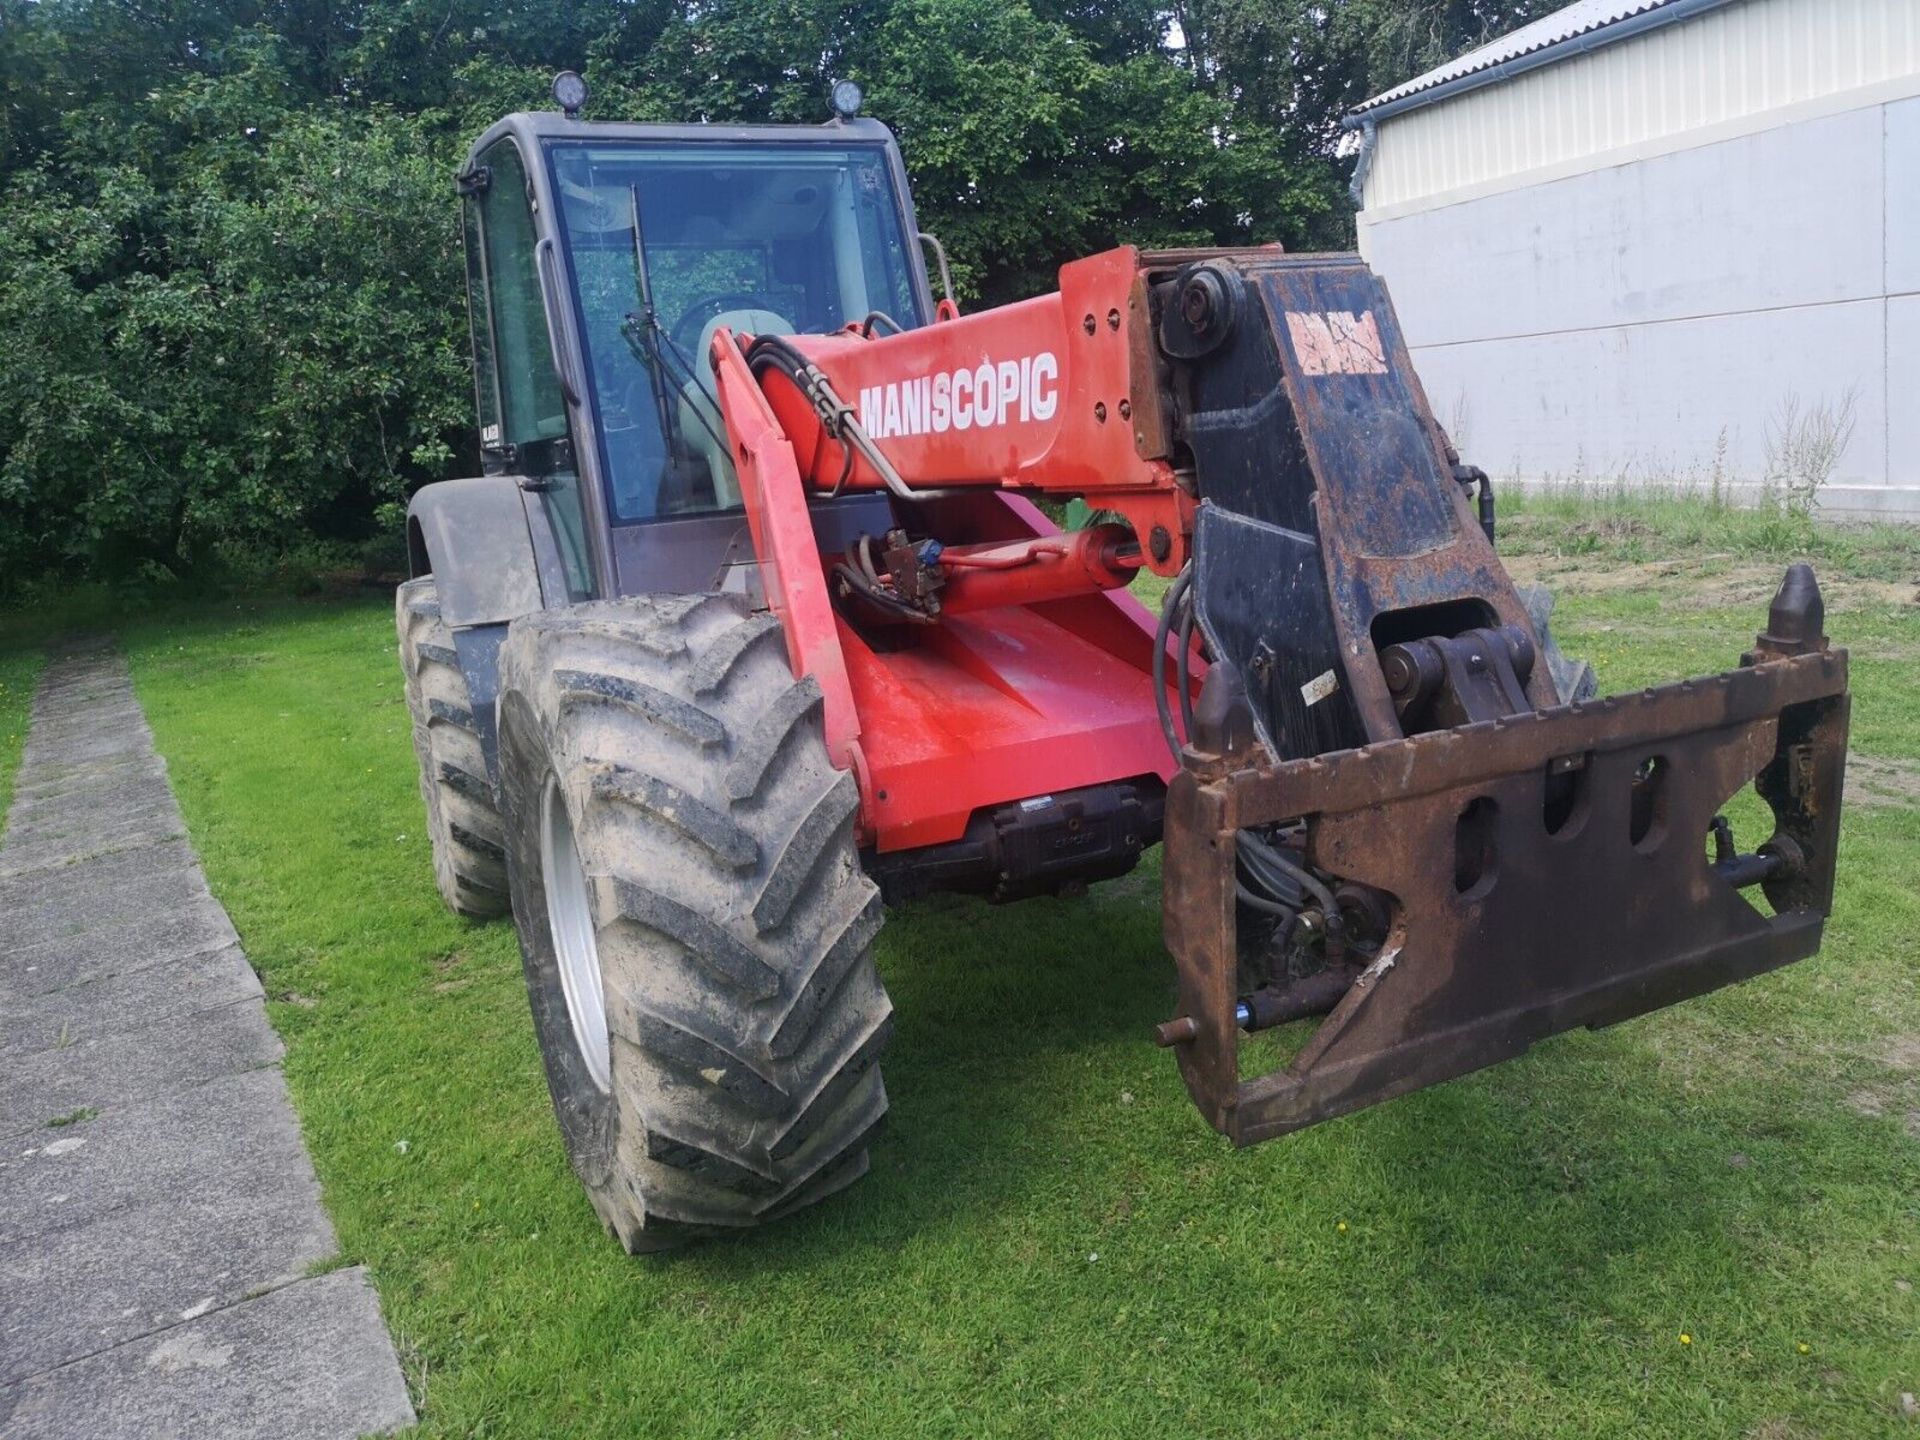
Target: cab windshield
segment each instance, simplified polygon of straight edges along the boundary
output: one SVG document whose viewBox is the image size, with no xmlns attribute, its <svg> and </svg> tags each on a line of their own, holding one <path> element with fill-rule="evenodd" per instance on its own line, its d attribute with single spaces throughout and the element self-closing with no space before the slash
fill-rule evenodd
<svg viewBox="0 0 1920 1440">
<path fill-rule="evenodd" d="M 727 510 L 741 503 L 706 356 L 718 327 L 760 334 L 826 333 L 879 312 L 902 328 L 924 324 L 908 241 L 885 150 L 881 145 L 679 143 L 602 145 L 589 142 L 550 142 L 548 149 L 562 240 L 570 256 L 577 319 L 599 428 L 602 466 L 616 523 Z"/>
</svg>

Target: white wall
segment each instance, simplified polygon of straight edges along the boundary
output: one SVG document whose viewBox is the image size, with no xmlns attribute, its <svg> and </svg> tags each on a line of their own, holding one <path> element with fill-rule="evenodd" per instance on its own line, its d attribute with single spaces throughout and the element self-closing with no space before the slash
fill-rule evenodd
<svg viewBox="0 0 1920 1440">
<path fill-rule="evenodd" d="M 1824 497 L 1830 511 L 1920 513 L 1920 97 L 1820 113 L 1787 111 L 1745 133 L 1688 148 L 1664 147 L 1514 187 L 1361 213 L 1361 247 L 1388 282 L 1434 408 L 1475 464 L 1526 481 L 1629 478 L 1746 484 L 1759 481 L 1784 406 L 1836 406 L 1851 394 L 1856 430 Z"/>
<path fill-rule="evenodd" d="M 1844 95 L 1856 97 L 1845 109 L 1890 97 L 1867 92 L 1891 88 L 1912 95 L 1911 81 L 1920 70 L 1920 4 L 1913 0 L 1735 0 L 1678 22 L 1577 55 L 1385 121 L 1367 188 L 1367 206 L 1377 214 L 1517 183 L 1516 177 L 1536 178 L 1592 167 L 1594 157 L 1633 148 L 1688 147 L 1723 137 L 1762 118 Z"/>
</svg>

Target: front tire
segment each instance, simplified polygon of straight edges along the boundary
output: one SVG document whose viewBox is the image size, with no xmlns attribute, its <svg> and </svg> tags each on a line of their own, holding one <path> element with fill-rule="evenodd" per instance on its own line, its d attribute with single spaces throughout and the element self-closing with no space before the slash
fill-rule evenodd
<svg viewBox="0 0 1920 1440">
<path fill-rule="evenodd" d="M 696 1236 L 746 1228 L 826 1197 L 866 1171 L 868 1142 L 887 1106 L 877 1058 L 891 1030 L 891 1007 L 873 964 L 871 946 L 883 918 L 877 890 L 860 868 L 851 827 L 859 798 L 853 779 L 827 762 L 817 683 L 793 680 L 779 623 L 726 596 L 669 596 L 584 605 L 516 620 L 501 653 L 501 766 L 509 835 L 509 877 L 534 1018 L 568 1155 L 606 1227 L 632 1251 L 662 1249 Z"/>
</svg>

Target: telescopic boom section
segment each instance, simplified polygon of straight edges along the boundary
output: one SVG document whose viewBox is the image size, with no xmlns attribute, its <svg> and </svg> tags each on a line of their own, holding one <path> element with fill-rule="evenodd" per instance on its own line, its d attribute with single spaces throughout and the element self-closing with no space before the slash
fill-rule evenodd
<svg viewBox="0 0 1920 1440">
<path fill-rule="evenodd" d="M 1054 293 L 895 335 L 802 336 L 764 345 L 805 359 L 883 453 L 891 478 L 856 446 L 850 468 L 831 413 L 801 383 L 766 383 L 770 411 L 792 444 L 801 478 L 815 492 L 890 488 L 895 491 L 968 487 L 1013 490 L 1048 499 L 1084 498 L 1092 509 L 1118 512 L 1150 546 L 1145 563 L 1162 575 L 1174 576 L 1186 561 L 1192 504 L 1159 442 L 1160 411 L 1147 316 L 1146 272 L 1140 253 L 1126 247 L 1068 264 Z M 725 365 L 738 348 L 724 333 L 715 338 L 716 363 Z M 771 360 L 754 368 L 785 373 Z"/>
</svg>

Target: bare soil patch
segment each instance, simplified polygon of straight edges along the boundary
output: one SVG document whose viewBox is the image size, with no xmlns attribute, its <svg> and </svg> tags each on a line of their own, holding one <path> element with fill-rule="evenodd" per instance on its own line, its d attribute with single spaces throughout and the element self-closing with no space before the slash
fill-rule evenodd
<svg viewBox="0 0 1920 1440">
<path fill-rule="evenodd" d="M 1845 803 L 1869 809 L 1909 807 L 1920 803 L 1920 762 L 1887 758 L 1855 750 L 1848 756 L 1845 789 Z"/>
<path fill-rule="evenodd" d="M 1885 1055 L 1885 1063 L 1891 1068 L 1904 1071 L 1920 1070 L 1920 1034 L 1907 1034 L 1894 1037 L 1889 1043 Z"/>
<path fill-rule="evenodd" d="M 1521 555 L 1502 557 L 1509 571 L 1522 583 L 1543 583 L 1563 594 L 1605 595 L 1652 591 L 1662 593 L 1678 608 L 1709 610 L 1751 606 L 1763 609 L 1777 590 L 1785 567 L 1777 562 L 1732 564 L 1720 569 L 1721 556 L 1695 556 L 1634 563 L 1609 563 L 1590 556 Z M 1890 581 L 1843 576 L 1829 571 L 1819 577 L 1829 613 L 1848 608 L 1920 606 L 1920 584 L 1910 580 Z"/>
</svg>

